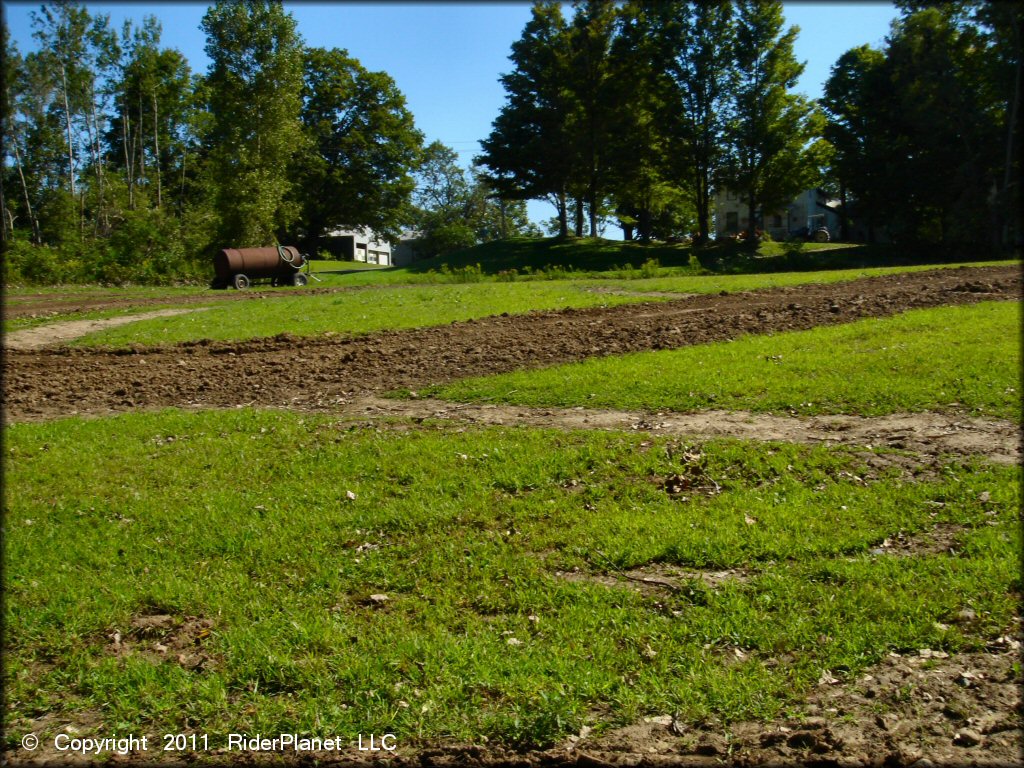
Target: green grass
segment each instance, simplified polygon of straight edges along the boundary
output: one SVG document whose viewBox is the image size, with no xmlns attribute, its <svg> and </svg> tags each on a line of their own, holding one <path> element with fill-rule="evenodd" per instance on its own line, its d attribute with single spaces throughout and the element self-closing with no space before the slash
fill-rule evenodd
<svg viewBox="0 0 1024 768">
<path fill-rule="evenodd" d="M 861 458 L 846 450 L 719 441 L 696 446 L 721 494 L 669 497 L 659 479 L 682 470 L 682 445 L 636 434 L 472 428 L 452 433 L 428 423 L 363 429 L 322 416 L 238 410 L 200 413 L 178 411 L 5 427 L 5 680 L 8 747 L 14 747 L 24 717 L 83 724 L 83 736 L 203 729 L 222 743 L 227 732 L 321 735 L 394 732 L 402 746 L 421 740 L 546 745 L 584 724 L 629 723 L 642 715 L 674 713 L 685 719 L 770 717 L 813 687 L 824 669 L 849 680 L 894 649 L 976 649 L 1008 626 L 1019 599 L 1019 472 L 982 463 L 951 464 L 930 482 L 909 483 L 887 474 L 866 485 L 850 477 L 864 472 Z M 555 575 L 574 568 L 594 575 L 651 563 L 746 569 L 750 580 L 652 594 Z M 132 618 L 151 613 L 211 621 L 211 633 L 196 646 L 211 658 L 202 670 L 186 669 L 130 633 Z M 962 526 L 959 556 L 874 557 L 869 550 L 896 533 L 921 534 L 937 524 Z M 115 630 L 138 652 L 118 658 L 110 651 Z M 970 625 L 955 622 L 966 606 L 980 618 Z"/>
<path fill-rule="evenodd" d="M 400 286 L 330 294 L 311 295 L 297 292 L 266 301 L 225 302 L 205 312 L 143 321 L 91 334 L 77 343 L 87 345 L 108 345 L 147 344 L 198 339 L 243 339 L 275 335 L 284 332 L 300 335 L 314 335 L 327 332 L 355 334 L 387 329 L 398 329 L 437 325 L 502 313 L 521 313 L 537 309 L 601 306 L 649 300 L 645 297 L 609 295 L 589 291 L 577 284 L 565 282 L 514 284 L 483 283 L 440 286 Z"/>
<path fill-rule="evenodd" d="M 450 400 L 500 402 L 531 406 L 576 406 L 685 411 L 713 408 L 817 414 L 846 413 L 868 416 L 913 411 L 962 411 L 1017 420 L 1021 417 L 1020 385 L 1021 357 L 1019 334 L 1022 320 L 1020 302 L 988 302 L 975 305 L 911 311 L 900 315 L 771 336 L 749 336 L 734 341 L 590 360 L 541 370 L 462 380 L 449 385 L 429 388 L 422 393 Z"/>
<path fill-rule="evenodd" d="M 893 268 L 755 275 L 683 276 L 627 280 L 601 279 L 550 280 L 506 283 L 491 281 L 437 285 L 367 286 L 357 290 L 332 294 L 307 294 L 291 288 L 275 289 L 281 296 L 266 301 L 226 302 L 205 312 L 143 321 L 91 334 L 76 343 L 84 345 L 110 345 L 149 344 L 197 339 L 242 339 L 271 336 L 286 332 L 298 335 L 315 335 L 328 332 L 351 334 L 435 325 L 505 313 L 515 314 L 535 310 L 614 305 L 670 299 L 650 293 L 708 293 L 853 280 L 862 277 L 924 268 Z M 349 275 L 334 275 L 336 279 L 380 275 L 382 271 Z"/>
<path fill-rule="evenodd" d="M 519 273 L 543 271 L 547 273 L 567 271 L 596 274 L 628 268 L 637 271 L 650 261 L 677 272 L 696 274 L 723 273 L 755 273 L 859 268 L 898 265 L 929 264 L 979 260 L 976 253 L 957 258 L 946 257 L 935 249 L 914 253 L 901 248 L 841 243 L 762 242 L 754 253 L 733 241 L 716 242 L 700 248 L 679 244 L 627 242 L 597 238 L 538 239 L 521 237 L 486 243 L 454 253 L 415 263 L 402 269 L 409 275 L 437 272 L 445 268 L 455 271 L 478 268 L 483 275 L 493 276 L 515 270 Z"/>
</svg>

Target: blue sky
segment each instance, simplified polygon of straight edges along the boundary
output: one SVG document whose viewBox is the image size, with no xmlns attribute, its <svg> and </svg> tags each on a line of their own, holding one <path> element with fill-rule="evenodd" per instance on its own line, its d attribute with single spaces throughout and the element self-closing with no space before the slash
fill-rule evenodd
<svg viewBox="0 0 1024 768">
<path fill-rule="evenodd" d="M 439 140 L 456 150 L 466 165 L 479 150 L 478 141 L 486 136 L 505 98 L 498 76 L 510 69 L 508 54 L 530 16 L 530 2 L 521 0 L 513 2 L 286 2 L 284 7 L 296 17 L 300 34 L 309 46 L 344 48 L 370 70 L 387 72 L 396 82 L 427 141 Z M 807 65 L 797 89 L 813 98 L 818 98 L 831 66 L 845 50 L 864 43 L 880 46 L 898 12 L 890 2 L 794 2 L 785 4 L 786 21 L 800 26 L 795 55 Z M 116 29 L 126 17 L 140 22 L 144 15 L 153 14 L 163 23 L 162 45 L 182 51 L 195 72 L 205 72 L 209 61 L 204 53 L 205 38 L 199 27 L 208 3 L 169 2 L 145 3 L 86 3 L 92 14 L 109 13 Z M 23 54 L 33 48 L 29 15 L 41 5 L 37 2 L 4 2 L 4 16 L 16 44 Z M 531 204 L 530 217 L 538 221 L 554 215 L 549 205 Z"/>
</svg>

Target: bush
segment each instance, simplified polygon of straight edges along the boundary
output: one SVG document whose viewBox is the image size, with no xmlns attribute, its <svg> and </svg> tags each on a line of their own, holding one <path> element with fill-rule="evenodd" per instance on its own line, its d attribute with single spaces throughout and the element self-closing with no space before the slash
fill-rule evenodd
<svg viewBox="0 0 1024 768">
<path fill-rule="evenodd" d="M 8 241 L 4 259 L 3 281 L 5 285 L 24 284 L 35 285 L 59 283 L 65 281 L 59 253 L 55 249 L 45 246 L 36 246 L 21 237 Z"/>
</svg>

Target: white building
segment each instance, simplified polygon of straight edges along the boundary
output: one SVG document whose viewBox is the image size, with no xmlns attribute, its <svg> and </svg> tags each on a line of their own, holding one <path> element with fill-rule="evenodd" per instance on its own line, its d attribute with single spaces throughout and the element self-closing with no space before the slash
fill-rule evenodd
<svg viewBox="0 0 1024 768">
<path fill-rule="evenodd" d="M 358 230 L 346 229 L 338 229 L 328 232 L 325 238 L 326 249 L 340 259 L 389 266 L 393 265 L 391 244 L 385 240 L 380 240 L 374 232 L 366 227 Z"/>
<path fill-rule="evenodd" d="M 832 240 L 839 237 L 840 219 L 838 212 L 839 201 L 829 199 L 821 189 L 810 189 L 802 192 L 782 209 L 764 213 L 762 218 L 764 231 L 774 240 L 781 241 L 823 228 L 827 229 Z M 748 205 L 741 195 L 730 190 L 718 190 L 715 200 L 715 231 L 718 238 L 733 237 L 749 228 Z"/>
</svg>

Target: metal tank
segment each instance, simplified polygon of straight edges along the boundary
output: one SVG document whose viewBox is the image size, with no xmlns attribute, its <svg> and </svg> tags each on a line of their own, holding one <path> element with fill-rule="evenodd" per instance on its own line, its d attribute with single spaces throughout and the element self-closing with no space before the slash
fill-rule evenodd
<svg viewBox="0 0 1024 768">
<path fill-rule="evenodd" d="M 246 288 L 256 279 L 269 279 L 273 285 L 289 285 L 302 286 L 307 284 L 307 276 L 298 270 L 307 263 L 305 257 L 293 246 L 274 246 L 250 248 L 226 248 L 217 253 L 214 257 L 215 278 L 212 287 L 224 288 L 232 284 L 237 290 Z"/>
</svg>

